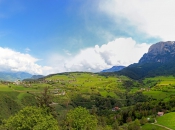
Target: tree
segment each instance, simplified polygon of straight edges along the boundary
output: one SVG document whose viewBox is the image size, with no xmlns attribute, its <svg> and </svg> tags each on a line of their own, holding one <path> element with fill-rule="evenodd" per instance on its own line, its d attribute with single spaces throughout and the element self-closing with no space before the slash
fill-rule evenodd
<svg viewBox="0 0 175 130">
<path fill-rule="evenodd" d="M 64 129 L 73 130 L 71 129 L 78 130 L 92 130 L 96 129 L 97 125 L 97 120 L 95 116 L 91 115 L 90 115 L 89 111 L 85 108 L 81 107 L 78 107 L 74 109 L 69 111 L 67 114 L 66 119 L 66 124 L 63 126 L 67 128 Z"/>
<path fill-rule="evenodd" d="M 130 117 L 128 117 L 126 121 L 128 123 L 132 121 L 132 118 Z"/>
<path fill-rule="evenodd" d="M 42 92 L 40 96 L 36 95 L 35 95 L 38 101 L 38 106 L 40 107 L 44 107 L 42 108 L 47 107 L 51 109 L 53 108 L 49 105 L 52 103 L 52 97 L 48 88 L 49 87 L 45 87 L 43 92 Z"/>
<path fill-rule="evenodd" d="M 54 117 L 55 118 L 57 118 L 57 114 L 53 105 L 51 105 L 52 101 L 53 101 L 53 97 L 50 92 L 48 87 L 45 87 L 43 91 L 40 95 L 36 95 L 31 93 L 30 94 L 34 95 L 37 100 L 37 106 L 47 110 L 47 112 L 52 114 Z"/>
<path fill-rule="evenodd" d="M 31 107 L 26 107 L 18 112 L 16 115 L 12 116 L 7 120 L 5 122 L 5 126 L 7 129 L 14 130 L 59 130 L 58 125 L 58 123 L 56 119 L 44 109 L 42 108 L 35 107 L 29 106 Z"/>
<path fill-rule="evenodd" d="M 119 125 L 117 121 L 115 121 L 112 126 L 113 126 L 113 130 L 119 130 Z"/>
<path fill-rule="evenodd" d="M 137 118 L 136 120 L 128 125 L 128 130 L 140 130 L 141 129 L 140 126 L 140 122 Z"/>
<path fill-rule="evenodd" d="M 144 117 L 142 117 L 141 121 L 140 119 L 140 124 L 143 125 L 147 123 L 147 119 Z"/>
<path fill-rule="evenodd" d="M 140 130 L 141 129 L 140 126 L 140 122 L 137 118 L 134 122 L 134 130 Z"/>
</svg>

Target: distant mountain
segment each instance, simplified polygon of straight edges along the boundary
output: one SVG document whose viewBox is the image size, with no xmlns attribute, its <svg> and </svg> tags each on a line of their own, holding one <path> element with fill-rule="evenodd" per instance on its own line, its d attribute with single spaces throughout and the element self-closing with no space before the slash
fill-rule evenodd
<svg viewBox="0 0 175 130">
<path fill-rule="evenodd" d="M 100 71 L 103 72 L 114 72 L 122 70 L 122 69 L 126 67 L 124 66 L 114 66 L 111 68 Z"/>
<path fill-rule="evenodd" d="M 149 48 L 148 53 L 145 53 L 141 58 L 138 63 L 137 63 L 130 65 L 119 72 L 117 73 L 120 74 L 125 75 L 133 79 L 141 79 L 146 77 L 164 75 L 174 75 L 175 77 L 175 42 L 171 41 L 166 41 L 168 42 L 159 42 L 155 44 L 154 44 Z"/>
<path fill-rule="evenodd" d="M 32 79 L 36 79 L 43 78 L 45 76 L 41 75 L 34 75 L 30 78 Z"/>
<path fill-rule="evenodd" d="M 40 75 L 33 75 L 32 77 L 23 79 L 23 81 L 31 81 L 39 79 L 44 77 L 46 76 Z"/>
<path fill-rule="evenodd" d="M 11 81 L 22 80 L 27 78 L 31 78 L 33 76 L 31 74 L 24 72 L 0 72 L 0 80 Z"/>
</svg>

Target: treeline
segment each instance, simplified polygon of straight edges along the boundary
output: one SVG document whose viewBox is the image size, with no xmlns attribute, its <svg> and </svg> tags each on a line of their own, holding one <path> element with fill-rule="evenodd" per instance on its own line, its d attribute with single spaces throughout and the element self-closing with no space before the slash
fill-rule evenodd
<svg viewBox="0 0 175 130">
<path fill-rule="evenodd" d="M 115 73 L 117 74 L 124 75 L 136 80 L 142 79 L 146 77 L 150 77 L 166 75 L 174 75 L 175 73 L 175 65 L 174 67 L 175 61 L 169 61 L 171 62 L 161 63 L 157 62 L 151 63 L 137 63 L 130 65 L 122 70 L 118 72 Z"/>
</svg>

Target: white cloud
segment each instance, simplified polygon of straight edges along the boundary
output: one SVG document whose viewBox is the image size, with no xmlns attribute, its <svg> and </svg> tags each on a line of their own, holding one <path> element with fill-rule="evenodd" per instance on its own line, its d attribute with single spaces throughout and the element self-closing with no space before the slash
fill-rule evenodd
<svg viewBox="0 0 175 130">
<path fill-rule="evenodd" d="M 137 63 L 140 58 L 141 58 L 143 54 L 147 52 L 150 45 L 145 43 L 138 44 L 131 38 L 119 38 L 115 40 L 101 46 L 97 45 L 94 47 L 89 48 L 81 50 L 77 55 L 72 56 L 68 58 L 57 54 L 52 55 L 50 59 L 48 61 L 52 67 L 53 68 L 52 73 L 70 71 L 88 71 L 97 72 L 115 65 L 123 65 L 128 66 L 128 65 L 133 63 Z"/>
<path fill-rule="evenodd" d="M 35 63 L 39 60 L 35 58 L 28 54 L 22 54 L 24 53 L 17 52 L 13 50 L 8 48 L 4 48 L 0 47 L 0 71 L 19 71 L 28 72 L 32 74 L 44 74 L 52 68 L 50 67 L 37 65 L 39 64 Z"/>
<path fill-rule="evenodd" d="M 37 64 L 38 59 L 35 58 L 28 54 L 24 54 L 13 50 L 8 48 L 4 48 L 0 47 L 0 71 L 21 71 L 28 72 L 32 74 L 42 74 L 47 75 L 47 74 L 63 72 L 74 71 L 85 71 L 98 72 L 104 69 L 109 68 L 115 65 L 124 65 L 126 66 L 130 64 L 138 62 L 138 61 L 145 52 L 147 52 L 150 45 L 145 43 L 138 44 L 131 38 L 119 38 L 115 40 L 101 46 L 97 45 L 93 47 L 84 49 L 79 52 L 78 54 L 74 55 L 68 55 L 64 56 L 59 54 L 55 54 L 49 55 L 47 59 L 48 65 L 49 66 L 42 66 Z"/>
<path fill-rule="evenodd" d="M 161 0 L 113 0 L 101 0 L 99 4 L 99 10 L 106 14 L 110 16 L 115 20 L 118 21 L 122 19 L 126 19 L 130 22 L 125 22 L 124 24 L 134 25 L 136 27 L 141 31 L 146 32 L 148 35 L 162 38 L 164 40 L 175 40 L 175 35 L 174 37 L 175 31 L 175 16 L 174 18 L 175 7 L 174 9 L 175 1 L 173 0 L 167 0 L 169 1 Z"/>
</svg>

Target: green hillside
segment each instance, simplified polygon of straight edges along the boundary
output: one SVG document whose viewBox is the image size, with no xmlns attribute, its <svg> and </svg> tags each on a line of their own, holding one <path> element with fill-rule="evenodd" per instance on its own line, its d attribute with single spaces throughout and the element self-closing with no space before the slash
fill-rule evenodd
<svg viewBox="0 0 175 130">
<path fill-rule="evenodd" d="M 96 115 L 101 129 L 101 126 L 109 127 L 113 128 L 116 121 L 121 128 L 124 128 L 126 123 L 128 128 L 132 123 L 137 119 L 141 120 L 149 116 L 155 116 L 158 111 L 164 111 L 170 112 L 175 110 L 175 93 L 174 95 L 175 87 L 175 78 L 172 76 L 160 76 L 148 78 L 139 81 L 133 80 L 125 76 L 110 75 L 98 74 L 86 72 L 73 72 L 71 73 L 63 73 L 50 75 L 46 77 L 42 78 L 38 80 L 33 80 L 13 82 L 9 82 L 1 81 L 0 86 L 0 103 L 1 107 L 0 116 L 0 120 L 7 119 L 10 115 L 14 115 L 18 111 L 27 106 L 36 106 L 37 102 L 37 97 L 42 96 L 43 92 L 46 87 L 50 90 L 48 94 L 52 97 L 52 102 L 49 103 L 54 107 L 58 117 L 56 117 L 60 120 L 59 125 L 63 125 L 65 119 L 66 113 L 70 110 L 75 108 L 79 106 L 86 108 L 92 114 Z M 144 130 L 151 126 L 151 124 L 142 125 Z M 155 129 L 159 129 L 158 126 L 154 126 Z M 113 118 L 117 117 L 115 121 Z"/>
<path fill-rule="evenodd" d="M 143 126 L 142 126 L 141 130 L 168 130 L 166 128 L 162 127 L 152 124 L 147 124 Z"/>
<path fill-rule="evenodd" d="M 143 78 L 148 77 L 163 76 L 174 75 L 175 73 L 175 65 L 174 67 L 175 62 L 173 61 L 169 61 L 171 62 L 163 63 L 156 62 L 144 63 L 138 63 L 132 64 L 118 72 L 116 72 L 117 74 L 124 75 L 136 80 L 145 79 Z"/>
<path fill-rule="evenodd" d="M 156 118 L 157 122 L 157 124 L 161 124 L 161 125 L 165 126 L 174 130 L 175 128 L 175 122 L 174 124 L 175 120 L 175 112 L 170 112 L 172 113 L 168 113 L 160 117 L 158 117 Z"/>
</svg>

